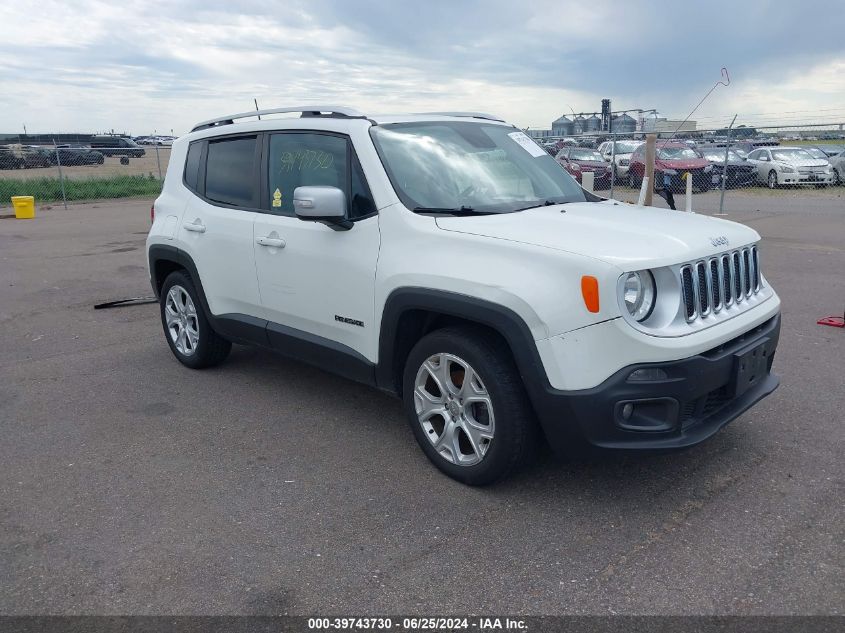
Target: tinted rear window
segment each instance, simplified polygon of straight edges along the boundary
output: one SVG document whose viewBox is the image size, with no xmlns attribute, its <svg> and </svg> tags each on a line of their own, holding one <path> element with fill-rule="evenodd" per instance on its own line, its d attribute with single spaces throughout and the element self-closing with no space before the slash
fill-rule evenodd
<svg viewBox="0 0 845 633">
<path fill-rule="evenodd" d="M 228 139 L 209 142 L 207 155 L 205 196 L 211 200 L 236 206 L 255 207 L 257 202 L 255 158 L 256 148 L 256 137 Z"/>
<path fill-rule="evenodd" d="M 202 142 L 194 142 L 189 147 L 185 167 L 185 184 L 193 191 L 197 191 L 200 160 L 202 151 Z"/>
</svg>

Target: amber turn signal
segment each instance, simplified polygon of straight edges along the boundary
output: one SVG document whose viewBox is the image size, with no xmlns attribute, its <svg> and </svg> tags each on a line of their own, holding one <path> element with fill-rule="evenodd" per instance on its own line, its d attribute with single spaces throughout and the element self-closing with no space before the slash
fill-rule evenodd
<svg viewBox="0 0 845 633">
<path fill-rule="evenodd" d="M 598 313 L 600 308 L 599 297 L 598 280 L 592 276 L 582 276 L 581 283 L 581 289 L 584 302 L 589 312 L 594 313 Z"/>
</svg>

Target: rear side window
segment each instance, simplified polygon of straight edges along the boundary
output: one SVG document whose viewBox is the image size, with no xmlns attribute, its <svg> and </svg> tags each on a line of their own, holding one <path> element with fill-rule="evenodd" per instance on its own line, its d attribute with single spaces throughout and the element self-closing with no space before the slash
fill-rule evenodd
<svg viewBox="0 0 845 633">
<path fill-rule="evenodd" d="M 184 177 L 186 186 L 194 192 L 198 192 L 198 187 L 199 169 L 202 150 L 202 142 L 194 142 L 189 147 L 186 160 Z"/>
<path fill-rule="evenodd" d="M 205 195 L 209 200 L 240 207 L 257 207 L 256 137 L 246 137 L 212 141 L 208 143 L 206 166 Z"/>
</svg>

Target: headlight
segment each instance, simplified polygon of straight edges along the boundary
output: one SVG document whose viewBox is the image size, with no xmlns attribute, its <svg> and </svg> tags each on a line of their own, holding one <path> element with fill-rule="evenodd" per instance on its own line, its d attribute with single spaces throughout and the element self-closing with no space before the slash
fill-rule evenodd
<svg viewBox="0 0 845 633">
<path fill-rule="evenodd" d="M 625 277 L 622 289 L 624 303 L 629 313 L 637 322 L 641 322 L 650 316 L 655 304 L 656 290 L 654 278 L 650 271 L 629 272 Z"/>
<path fill-rule="evenodd" d="M 795 168 L 787 166 L 781 166 L 781 171 L 785 173 L 795 173 Z"/>
<path fill-rule="evenodd" d="M 571 169 L 575 171 L 581 171 L 581 166 L 576 163 L 571 163 L 570 166 Z"/>
<path fill-rule="evenodd" d="M 704 168 L 704 172 L 707 173 L 711 172 L 713 170 L 713 166 L 711 163 Z"/>
<path fill-rule="evenodd" d="M 630 160 L 626 158 L 624 158 L 619 161 L 620 166 L 627 166 L 630 164 Z"/>
</svg>

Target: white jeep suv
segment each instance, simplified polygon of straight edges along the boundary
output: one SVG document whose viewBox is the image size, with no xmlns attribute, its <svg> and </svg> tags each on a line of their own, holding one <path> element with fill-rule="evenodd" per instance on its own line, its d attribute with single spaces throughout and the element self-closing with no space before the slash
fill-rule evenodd
<svg viewBox="0 0 845 633">
<path fill-rule="evenodd" d="M 446 474 L 471 485 L 493 482 L 526 461 L 542 436 L 561 453 L 587 448 L 657 450 L 684 448 L 707 438 L 778 387 L 771 368 L 780 329 L 780 300 L 760 272 L 759 234 L 746 226 L 699 215 L 623 204 L 586 193 L 552 157 L 518 129 L 487 114 L 456 113 L 368 116 L 343 107 L 307 106 L 254 112 L 207 121 L 174 143 L 163 191 L 155 203 L 147 247 L 151 283 L 160 301 L 164 337 L 177 359 L 191 369 L 221 363 L 234 343 L 260 345 L 402 397 L 413 434 L 430 460 Z"/>
</svg>

